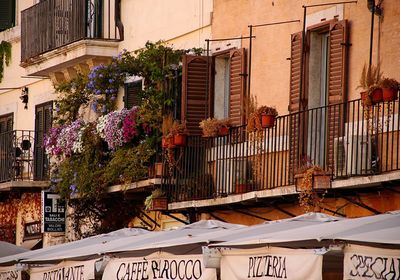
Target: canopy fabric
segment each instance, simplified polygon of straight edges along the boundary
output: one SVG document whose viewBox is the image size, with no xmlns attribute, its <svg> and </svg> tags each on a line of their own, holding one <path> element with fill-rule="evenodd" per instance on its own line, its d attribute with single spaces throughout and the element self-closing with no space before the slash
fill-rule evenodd
<svg viewBox="0 0 400 280">
<path fill-rule="evenodd" d="M 4 241 L 0 241 L 0 257 L 2 257 L 12 255 L 29 251 L 29 250 L 26 249 Z"/>
<path fill-rule="evenodd" d="M 282 279 L 301 280 L 305 279 L 314 280 L 322 280 L 322 270 L 323 256 L 318 251 L 306 249 L 292 249 L 280 248 L 264 247 L 255 249 L 239 249 L 222 251 L 221 266 L 221 280 L 263 279 Z"/>
<path fill-rule="evenodd" d="M 337 221 L 321 223 L 279 231 L 279 235 L 277 232 L 266 231 L 255 236 L 248 236 L 230 241 L 214 244 L 213 246 L 240 246 L 247 245 L 270 244 L 296 242 L 309 240 L 319 242 L 323 240 L 344 240 L 366 242 L 386 243 L 393 244 L 400 244 L 399 237 L 396 233 L 400 232 L 400 211 L 383 214 L 359 218 L 347 219 L 342 219 Z"/>
<path fill-rule="evenodd" d="M 227 231 L 221 231 L 198 234 L 194 234 L 185 236 L 180 236 L 176 238 L 167 240 L 163 240 L 151 243 L 144 244 L 140 244 L 139 247 L 126 247 L 127 250 L 144 250 L 152 248 L 165 249 L 174 246 L 180 246 L 192 244 L 202 244 L 207 245 L 211 243 L 234 240 L 239 238 L 254 236 L 267 232 L 271 233 L 295 228 L 300 228 L 306 226 L 313 225 L 325 222 L 337 221 L 343 219 L 320 213 L 309 213 L 292 218 L 274 221 L 269 221 L 262 224 L 246 227 L 242 227 L 232 228 Z M 115 252 L 115 247 L 107 252 Z"/>
<path fill-rule="evenodd" d="M 33 251 L 30 251 L 18 254 L 6 254 L 5 257 L 0 258 L 0 265 L 7 265 L 15 263 L 21 260 L 38 257 L 42 255 L 78 248 L 82 250 L 87 246 L 95 244 L 101 244 L 109 242 L 112 240 L 114 240 L 130 236 L 135 236 L 144 234 L 149 231 L 141 229 L 133 228 L 135 229 L 126 228 L 120 230 L 87 238 L 72 242 L 56 245 L 48 247 Z"/>
<path fill-rule="evenodd" d="M 158 252 L 146 256 L 134 258 L 115 258 L 110 260 L 105 267 L 102 277 L 103 280 L 116 279 L 146 279 L 150 280 L 157 279 L 188 279 L 211 280 L 217 280 L 217 274 L 215 269 L 204 267 L 203 258 L 202 254 L 191 255 L 193 254 L 177 255 L 170 254 L 163 252 Z"/>
<path fill-rule="evenodd" d="M 38 254 L 28 256 L 21 258 L 21 262 L 31 263 L 36 262 L 54 262 L 67 259 L 77 259 L 88 258 L 110 252 L 120 252 L 137 250 L 138 248 L 142 249 L 143 244 L 151 244 L 160 241 L 165 241 L 170 239 L 174 239 L 178 237 L 195 236 L 207 233 L 227 230 L 245 227 L 241 225 L 231 224 L 213 220 L 209 220 L 205 221 L 201 221 L 188 225 L 186 225 L 174 230 L 170 230 L 154 232 L 146 232 L 146 234 L 140 234 L 129 236 L 121 236 L 109 240 L 97 242 L 87 243 L 82 246 L 80 243 L 75 246 L 61 247 L 60 249 L 40 252 L 42 250 L 37 250 Z M 154 247 L 150 246 L 146 249 L 155 249 Z"/>
</svg>

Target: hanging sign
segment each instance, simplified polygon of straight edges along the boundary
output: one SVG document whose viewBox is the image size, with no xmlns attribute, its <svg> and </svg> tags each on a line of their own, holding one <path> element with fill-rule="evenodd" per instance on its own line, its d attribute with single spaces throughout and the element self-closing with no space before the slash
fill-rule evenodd
<svg viewBox="0 0 400 280">
<path fill-rule="evenodd" d="M 42 232 L 65 232 L 65 202 L 62 202 L 59 194 L 46 191 L 42 191 Z"/>
<path fill-rule="evenodd" d="M 30 280 L 54 280 L 58 279 L 69 280 L 87 280 L 94 279 L 94 265 L 97 260 L 92 260 L 88 261 L 64 261 L 56 265 L 30 269 Z"/>
<path fill-rule="evenodd" d="M 15 266 L 8 266 L 6 267 L 0 267 L 0 280 L 21 280 L 21 272 L 16 270 Z"/>
<path fill-rule="evenodd" d="M 317 255 L 314 250 L 291 249 L 277 248 L 267 248 L 263 248 L 222 251 L 221 266 L 221 280 L 268 279 L 278 279 L 301 280 L 305 279 L 312 280 L 322 280 L 322 255 Z"/>
<path fill-rule="evenodd" d="M 349 245 L 345 247 L 344 262 L 344 275 L 343 279 L 368 279 L 372 280 L 379 279 L 400 279 L 400 250 L 383 249 L 379 248 L 355 245 Z"/>
<path fill-rule="evenodd" d="M 170 279 L 189 280 L 216 280 L 216 270 L 211 268 L 204 268 L 203 259 L 202 255 L 175 255 L 164 253 L 155 253 L 148 256 L 139 258 L 128 258 L 114 259 L 109 262 L 104 271 L 102 279 L 107 280 L 143 279 L 150 280 L 156 279 L 159 280 Z"/>
</svg>

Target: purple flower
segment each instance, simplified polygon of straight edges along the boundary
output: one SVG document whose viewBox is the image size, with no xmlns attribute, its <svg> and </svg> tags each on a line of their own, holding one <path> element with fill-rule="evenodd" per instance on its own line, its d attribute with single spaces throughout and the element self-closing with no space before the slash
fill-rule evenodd
<svg viewBox="0 0 400 280">
<path fill-rule="evenodd" d="M 91 107 L 92 111 L 97 112 L 97 102 L 95 103 L 94 101 L 91 105 Z"/>
<path fill-rule="evenodd" d="M 116 96 L 114 95 L 112 95 L 110 99 L 112 100 L 110 101 L 115 101 L 116 100 Z"/>
<path fill-rule="evenodd" d="M 71 184 L 70 187 L 70 189 L 72 193 L 76 193 L 77 191 L 77 185 L 75 184 Z"/>
</svg>

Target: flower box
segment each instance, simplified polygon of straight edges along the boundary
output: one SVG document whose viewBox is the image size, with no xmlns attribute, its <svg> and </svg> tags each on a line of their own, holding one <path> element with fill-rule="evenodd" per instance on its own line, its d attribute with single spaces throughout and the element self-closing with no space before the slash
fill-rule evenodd
<svg viewBox="0 0 400 280">
<path fill-rule="evenodd" d="M 167 210 L 168 208 L 168 199 L 165 197 L 156 197 L 158 198 L 153 198 L 151 204 L 150 210 L 154 211 L 158 211 Z"/>
<path fill-rule="evenodd" d="M 331 188 L 331 177 L 329 173 L 318 171 L 314 171 L 312 175 L 312 179 L 311 188 L 315 191 L 326 191 L 326 190 Z M 303 190 L 302 186 L 304 182 L 304 179 L 305 173 L 299 173 L 301 174 L 297 174 L 293 177 L 295 178 L 296 191 L 299 192 Z"/>
</svg>

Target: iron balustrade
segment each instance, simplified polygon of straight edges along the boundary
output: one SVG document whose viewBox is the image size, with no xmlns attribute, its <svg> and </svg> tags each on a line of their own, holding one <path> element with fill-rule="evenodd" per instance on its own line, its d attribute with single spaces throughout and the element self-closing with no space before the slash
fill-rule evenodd
<svg viewBox="0 0 400 280">
<path fill-rule="evenodd" d="M 380 103 L 370 107 L 364 107 L 360 99 L 316 108 L 278 117 L 274 127 L 263 129 L 260 133 L 248 132 L 246 126 L 230 128 L 229 135 L 209 138 L 198 136 L 188 136 L 187 146 L 164 150 L 164 162 L 162 187 L 172 202 L 221 197 L 233 194 L 274 188 L 294 184 L 294 175 L 309 165 L 318 165 L 331 174 L 333 180 L 359 176 L 364 176 L 399 170 L 400 146 L 399 138 L 400 122 L 399 101 L 393 101 Z"/>
<path fill-rule="evenodd" d="M 48 159 L 42 147 L 35 142 L 35 132 L 28 130 L 16 130 L 7 132 L 0 133 L 0 183 L 11 181 L 23 181 L 44 180 L 48 180 Z"/>
<path fill-rule="evenodd" d="M 24 62 L 33 57 L 77 41 L 85 39 L 119 40 L 122 32 L 118 27 L 117 22 L 117 12 L 120 8 L 115 6 L 116 1 L 106 0 L 44 0 L 26 9 L 21 12 L 21 61 Z"/>
</svg>

